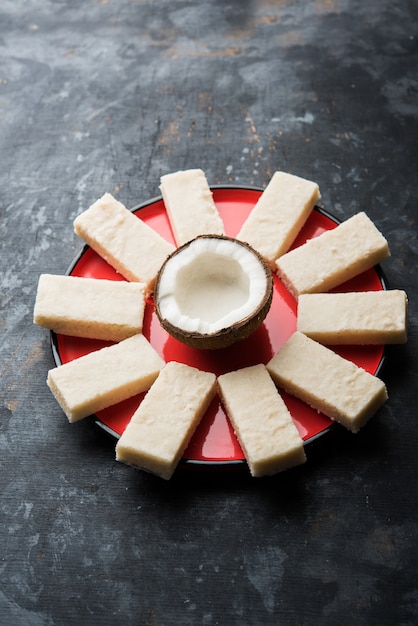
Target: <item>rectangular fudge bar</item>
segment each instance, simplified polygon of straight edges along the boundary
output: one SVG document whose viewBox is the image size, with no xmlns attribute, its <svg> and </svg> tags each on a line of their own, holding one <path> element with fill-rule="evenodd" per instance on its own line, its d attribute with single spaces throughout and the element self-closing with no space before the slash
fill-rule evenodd
<svg viewBox="0 0 418 626">
<path fill-rule="evenodd" d="M 176 241 L 179 246 L 193 239 L 199 235 L 208 234 L 224 235 L 224 225 L 213 199 L 212 193 L 202 169 L 192 169 L 190 170 L 180 171 L 162 176 L 160 188 L 171 226 Z"/>
<path fill-rule="evenodd" d="M 277 273 L 290 292 L 296 299 L 302 293 L 325 292 L 359 274 L 380 262 L 390 254 L 387 241 L 364 212 L 360 212 L 331 230 L 327 231 L 285 254 L 276 261 Z"/>
<path fill-rule="evenodd" d="M 216 378 L 214 374 L 201 371 L 190 366 L 172 361 L 165 366 L 148 392 L 121 436 L 116 446 L 116 459 L 120 461 L 148 471 L 168 480 L 172 475 L 198 424 L 206 411 L 216 392 Z"/>
<path fill-rule="evenodd" d="M 43 274 L 39 279 L 34 311 L 34 323 L 57 333 L 79 337 L 113 341 L 119 341 L 142 331 L 145 304 L 144 283 L 117 281 L 71 276 Z"/>
<path fill-rule="evenodd" d="M 74 422 L 149 389 L 164 365 L 164 361 L 142 334 L 138 334 L 113 345 L 88 354 L 49 371 L 47 383 L 59 404 L 70 422 Z"/>
<path fill-rule="evenodd" d="M 152 291 L 158 271 L 168 255 L 174 251 L 174 246 L 163 238 L 152 228 L 136 216 L 110 194 L 106 193 L 98 200 L 76 218 L 74 222 L 75 233 L 81 238 L 127 280 L 145 283 L 147 294 Z"/>
<path fill-rule="evenodd" d="M 252 476 L 258 477 L 275 473 L 305 462 L 306 458 L 304 453 L 303 442 L 286 406 L 275 386 L 265 366 L 260 364 L 223 374 L 218 379 L 218 386 L 223 404 L 246 457 Z"/>
<path fill-rule="evenodd" d="M 363 345 L 405 343 L 407 339 L 407 301 L 406 292 L 399 290 L 383 290 L 380 291 L 314 294 L 300 294 L 298 302 L 297 329 L 312 338 L 322 343 L 334 345 L 342 344 Z"/>
<path fill-rule="evenodd" d="M 319 343 L 296 331 L 266 366 L 277 385 L 330 418 L 340 423 L 353 432 L 357 432 L 376 412 L 387 399 L 386 387 L 382 381 Z"/>
<path fill-rule="evenodd" d="M 317 184 L 308 180 L 277 170 L 238 233 L 236 238 L 248 243 L 262 255 L 272 268 L 276 259 L 287 252 L 320 197 L 319 189 Z"/>
</svg>

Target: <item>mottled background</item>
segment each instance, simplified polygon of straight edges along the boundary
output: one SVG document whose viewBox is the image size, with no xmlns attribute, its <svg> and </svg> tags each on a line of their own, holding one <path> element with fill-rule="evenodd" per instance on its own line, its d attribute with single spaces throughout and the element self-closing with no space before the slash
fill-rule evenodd
<svg viewBox="0 0 418 626">
<path fill-rule="evenodd" d="M 0 623 L 13 625 L 60 626 L 68 624 L 221 625 L 410 625 L 418 623 L 417 382 L 417 251 L 418 3 L 414 0 L 210 1 L 164 0 L 0 0 L 0 234 L 1 240 Z M 188 167 L 202 167 L 211 183 L 265 185 L 278 168 L 319 182 L 323 206 L 342 220 L 364 209 L 388 238 L 393 257 L 383 263 L 390 285 L 407 290 L 410 302 L 409 343 L 390 350 L 385 376 L 391 400 L 359 435 L 328 444 L 308 465 L 272 479 L 252 481 L 243 476 L 179 476 L 169 484 L 114 462 L 114 444 L 88 420 L 70 427 L 44 382 L 53 362 L 47 332 L 31 324 L 38 275 L 43 272 L 64 273 L 82 243 L 73 234 L 72 219 L 108 190 L 129 207 L 158 194 L 160 174 Z"/>
</svg>

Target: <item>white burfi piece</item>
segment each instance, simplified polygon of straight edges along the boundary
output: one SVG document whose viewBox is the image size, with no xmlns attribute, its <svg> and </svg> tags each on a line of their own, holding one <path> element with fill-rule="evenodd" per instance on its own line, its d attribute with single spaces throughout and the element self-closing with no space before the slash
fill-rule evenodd
<svg viewBox="0 0 418 626">
<path fill-rule="evenodd" d="M 34 323 L 57 333 L 79 337 L 113 341 L 120 341 L 142 331 L 145 303 L 144 284 L 136 282 L 116 281 L 83 277 L 42 274 L 39 279 L 34 311 Z"/>
<path fill-rule="evenodd" d="M 193 239 L 199 235 L 208 234 L 224 235 L 224 225 L 215 203 L 209 186 L 203 171 L 198 168 L 176 172 L 162 176 L 160 188 L 168 216 L 175 239 L 179 246 Z"/>
<path fill-rule="evenodd" d="M 331 350 L 300 332 L 296 331 L 266 366 L 277 385 L 330 418 L 340 423 L 353 432 L 357 432 L 376 412 L 387 399 L 386 387 L 382 381 L 351 362 L 338 355 Z"/>
<path fill-rule="evenodd" d="M 214 374 L 202 371 L 190 366 L 172 361 L 165 366 L 148 392 L 121 436 L 116 446 L 116 459 L 120 461 L 155 474 L 167 480 L 170 479 L 200 420 L 208 408 L 216 392 L 216 378 Z"/>
<path fill-rule="evenodd" d="M 248 243 L 261 254 L 272 268 L 276 259 L 287 252 L 320 197 L 319 189 L 317 184 L 308 180 L 277 170 L 238 233 L 236 238 Z"/>
<path fill-rule="evenodd" d="M 383 290 L 379 291 L 314 294 L 301 294 L 298 300 L 297 329 L 312 338 L 322 343 L 335 345 L 342 344 L 374 345 L 383 344 L 405 343 L 407 339 L 407 297 L 405 292 L 400 290 Z"/>
<path fill-rule="evenodd" d="M 267 370 L 263 363 L 224 374 L 218 378 L 218 386 L 223 404 L 245 455 L 252 476 L 257 477 L 273 474 L 291 467 L 304 463 L 306 459 L 302 440 L 287 408 Z"/>
<path fill-rule="evenodd" d="M 148 341 L 142 334 L 137 334 L 120 342 L 85 355 L 49 371 L 47 381 L 48 385 L 70 422 L 74 422 L 149 389 L 165 363 Z"/>
<path fill-rule="evenodd" d="M 364 212 L 360 212 L 331 230 L 327 231 L 285 254 L 276 261 L 277 273 L 285 285 L 296 299 L 302 293 L 326 292 L 377 264 L 390 255 L 387 241 Z"/>
<path fill-rule="evenodd" d="M 145 283 L 148 294 L 152 291 L 158 271 L 168 255 L 174 251 L 174 246 L 163 238 L 154 230 L 130 211 L 110 194 L 106 193 L 98 200 L 76 218 L 74 222 L 75 233 L 127 280 Z"/>
</svg>

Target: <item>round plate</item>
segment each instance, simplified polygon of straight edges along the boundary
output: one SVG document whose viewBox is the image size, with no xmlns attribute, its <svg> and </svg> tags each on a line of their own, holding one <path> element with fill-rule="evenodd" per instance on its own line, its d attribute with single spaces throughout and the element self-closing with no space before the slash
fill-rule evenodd
<svg viewBox="0 0 418 626">
<path fill-rule="evenodd" d="M 166 333 L 159 324 L 151 298 L 146 304 L 143 333 L 157 351 L 166 362 L 175 360 L 219 375 L 229 371 L 260 363 L 266 364 L 295 331 L 297 304 L 278 278 L 274 276 L 274 293 L 271 308 L 264 322 L 251 337 L 229 348 L 217 351 L 206 351 L 189 348 Z M 246 463 L 243 453 L 217 395 L 201 422 L 183 456 L 183 461 L 196 466 L 220 467 Z M 224 221 L 226 234 L 234 238 L 262 192 L 260 188 L 213 186 L 212 190 L 215 203 Z M 297 399 L 282 393 L 285 402 L 306 445 L 315 442 L 336 427 L 335 423 Z M 51 333 L 53 355 L 57 366 L 110 344 L 102 341 L 83 339 Z M 97 423 L 114 437 L 119 437 L 142 400 L 144 393 L 97 413 L 95 417 Z M 71 275 L 116 280 L 125 280 L 89 247 L 85 246 L 66 272 Z M 384 346 L 340 346 L 334 350 L 376 376 L 380 369 L 384 358 Z M 133 212 L 166 239 L 174 243 L 173 237 L 162 198 L 158 197 L 134 208 Z M 339 222 L 322 209 L 315 207 L 292 247 L 297 247 L 307 240 L 335 227 Z M 385 280 L 378 266 L 339 286 L 338 291 L 356 291 L 381 290 L 386 288 Z"/>
</svg>

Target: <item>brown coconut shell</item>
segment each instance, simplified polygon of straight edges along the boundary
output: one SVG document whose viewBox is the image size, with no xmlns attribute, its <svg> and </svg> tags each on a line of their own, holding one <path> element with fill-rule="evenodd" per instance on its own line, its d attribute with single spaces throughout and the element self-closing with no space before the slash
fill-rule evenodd
<svg viewBox="0 0 418 626">
<path fill-rule="evenodd" d="M 252 335 L 265 319 L 270 308 L 273 295 L 273 276 L 269 266 L 261 255 L 248 244 L 233 238 L 221 235 L 200 235 L 191 241 L 184 244 L 175 250 L 164 262 L 158 273 L 154 289 L 154 302 L 156 314 L 162 327 L 172 336 L 179 341 L 193 348 L 212 350 L 226 348 Z M 161 278 L 167 265 L 174 257 L 178 255 L 194 241 L 207 238 L 229 240 L 249 250 L 258 260 L 264 271 L 266 278 L 266 288 L 264 296 L 251 314 L 225 328 L 220 329 L 212 333 L 191 332 L 177 326 L 162 316 L 159 304 L 159 287 Z"/>
</svg>

